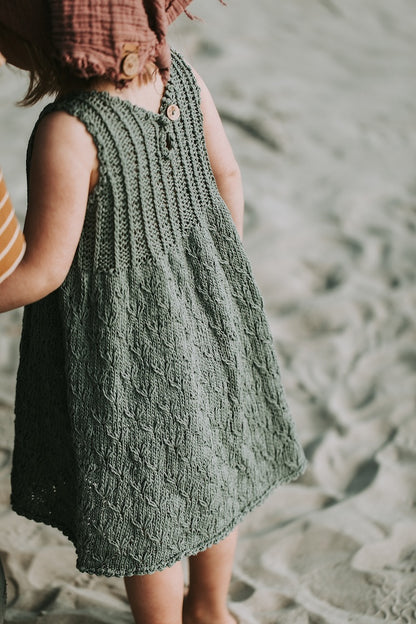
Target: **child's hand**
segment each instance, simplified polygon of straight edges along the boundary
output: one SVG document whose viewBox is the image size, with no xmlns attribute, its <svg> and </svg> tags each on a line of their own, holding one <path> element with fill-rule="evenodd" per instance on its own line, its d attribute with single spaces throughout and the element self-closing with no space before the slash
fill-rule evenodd
<svg viewBox="0 0 416 624">
<path fill-rule="evenodd" d="M 13 274 L 0 285 L 0 313 L 41 299 L 61 285 L 70 268 L 81 234 L 89 192 L 97 166 L 96 148 L 84 125 L 74 117 L 64 112 L 55 111 L 45 116 L 39 124 L 34 141 L 29 180 L 28 205 L 24 229 L 27 247 L 23 259 Z"/>
</svg>

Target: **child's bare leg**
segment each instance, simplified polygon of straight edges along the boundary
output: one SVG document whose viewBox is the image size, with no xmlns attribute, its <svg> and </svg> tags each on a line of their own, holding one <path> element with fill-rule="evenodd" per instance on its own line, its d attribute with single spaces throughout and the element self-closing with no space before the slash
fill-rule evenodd
<svg viewBox="0 0 416 624">
<path fill-rule="evenodd" d="M 124 578 L 127 595 L 134 618 L 136 624 L 182 624 L 183 588 L 184 583 L 182 562 L 178 561 L 172 566 L 160 571 L 145 575 L 137 575 Z"/>
<path fill-rule="evenodd" d="M 236 527 L 224 540 L 197 554 L 189 557 L 189 593 L 184 597 L 183 624 L 235 624 L 235 619 L 227 609 L 227 596 L 232 573 L 233 562 L 238 536 L 238 527 Z"/>
</svg>

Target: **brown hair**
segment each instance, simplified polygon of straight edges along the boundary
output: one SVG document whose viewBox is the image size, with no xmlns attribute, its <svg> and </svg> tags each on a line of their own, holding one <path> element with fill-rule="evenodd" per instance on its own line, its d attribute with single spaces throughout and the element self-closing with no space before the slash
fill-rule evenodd
<svg viewBox="0 0 416 624">
<path fill-rule="evenodd" d="M 30 67 L 26 70 L 29 74 L 29 84 L 25 95 L 17 102 L 17 106 L 31 106 L 47 95 L 61 97 L 68 93 L 92 88 L 97 79 L 96 77 L 85 78 L 77 76 L 68 68 L 58 62 L 53 55 L 23 39 L 19 37 L 0 24 L 0 36 L 2 31 L 7 35 L 11 36 L 22 45 L 26 57 L 30 62 Z M 149 62 L 145 65 L 143 73 L 138 76 L 140 84 L 146 84 L 151 81 L 158 70 L 154 63 Z"/>
</svg>

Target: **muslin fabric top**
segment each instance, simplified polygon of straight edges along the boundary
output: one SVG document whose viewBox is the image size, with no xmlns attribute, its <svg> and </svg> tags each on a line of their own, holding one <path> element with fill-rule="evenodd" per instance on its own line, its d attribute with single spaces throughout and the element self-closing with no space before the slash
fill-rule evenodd
<svg viewBox="0 0 416 624">
<path fill-rule="evenodd" d="M 14 210 L 4 179 L 2 172 L 0 168 L 0 283 L 4 281 L 15 269 L 21 260 L 25 252 L 26 246 L 25 240 Z"/>
<path fill-rule="evenodd" d="M 84 225 L 71 268 L 63 284 L 46 298 L 25 307 L 16 392 L 15 443 L 12 468 L 12 507 L 17 513 L 59 528 L 76 545 L 78 570 L 98 575 L 125 576 L 158 571 L 221 540 L 279 484 L 295 479 L 305 470 L 306 462 L 284 395 L 277 358 L 262 299 L 247 256 L 230 213 L 219 192 L 207 154 L 200 105 L 200 90 L 190 67 L 179 53 L 172 49 L 172 70 L 158 114 L 148 111 L 114 95 L 96 91 L 77 93 L 46 106 L 41 116 L 60 109 L 82 120 L 96 143 L 99 161 L 99 182 L 89 196 Z M 28 166 L 30 161 L 33 134 L 28 147 Z"/>
<path fill-rule="evenodd" d="M 125 84 L 123 62 L 126 47 L 136 49 L 138 66 L 137 73 L 141 73 L 147 62 L 154 61 L 161 73 L 164 84 L 169 76 L 170 60 L 170 52 L 166 37 L 168 27 L 184 10 L 189 17 L 194 18 L 186 9 L 192 0 L 105 0 L 14 0 L 1 0 L 0 5 L 0 23 L 19 37 L 43 50 L 44 54 L 54 57 L 74 74 L 84 77 L 105 76 L 120 86 Z M 16 64 L 26 70 L 26 63 L 15 59 Z"/>
<path fill-rule="evenodd" d="M 154 61 L 161 72 L 162 80 L 165 84 L 168 78 L 171 59 L 169 46 L 166 39 L 168 26 L 185 10 L 192 0 L 160 0 L 156 1 L 134 0 L 108 0 L 102 3 L 95 0 L 49 0 L 51 36 L 55 56 L 74 73 L 86 77 L 106 76 L 117 84 L 123 85 L 121 63 L 125 43 L 139 44 L 138 51 L 139 74 L 147 62 Z"/>
</svg>

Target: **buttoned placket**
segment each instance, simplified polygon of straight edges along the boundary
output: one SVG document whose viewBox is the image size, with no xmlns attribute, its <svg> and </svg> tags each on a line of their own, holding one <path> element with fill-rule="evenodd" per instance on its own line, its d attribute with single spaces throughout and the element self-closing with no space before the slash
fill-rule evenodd
<svg viewBox="0 0 416 624">
<path fill-rule="evenodd" d="M 164 115 L 159 118 L 160 132 L 160 146 L 161 152 L 165 158 L 172 158 L 175 150 L 175 136 L 173 130 L 172 124 L 177 122 L 180 117 L 180 108 L 175 104 L 170 104 L 167 108 Z"/>
</svg>

